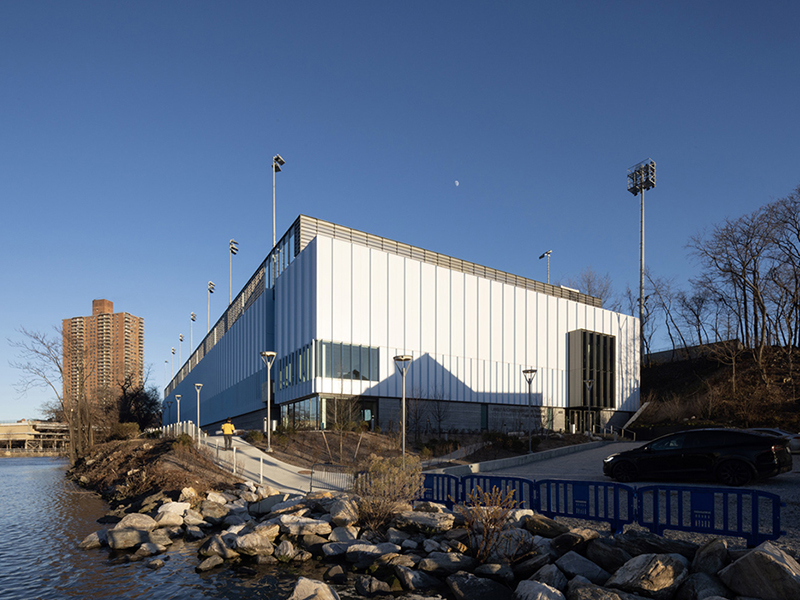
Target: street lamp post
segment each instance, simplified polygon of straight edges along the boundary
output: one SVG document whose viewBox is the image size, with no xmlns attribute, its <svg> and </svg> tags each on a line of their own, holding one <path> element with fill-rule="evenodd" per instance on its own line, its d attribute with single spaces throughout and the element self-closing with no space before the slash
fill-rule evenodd
<svg viewBox="0 0 800 600">
<path fill-rule="evenodd" d="M 539 257 L 540 260 L 544 258 L 548 259 L 547 260 L 547 283 L 550 284 L 550 256 L 552 252 L 552 250 L 548 250 L 541 255 Z"/>
<path fill-rule="evenodd" d="M 183 334 L 179 334 L 179 369 L 181 368 L 182 364 L 182 342 L 184 341 L 184 337 Z"/>
<path fill-rule="evenodd" d="M 401 410 L 402 446 L 403 468 L 405 468 L 406 444 L 406 374 L 410 366 L 412 360 L 412 356 L 406 355 L 399 355 L 394 357 L 396 368 L 400 371 L 402 378 L 402 393 Z"/>
<path fill-rule="evenodd" d="M 180 403 L 182 396 L 183 395 L 178 394 L 176 395 L 175 396 L 177 405 L 177 409 L 176 422 L 179 423 L 180 421 Z"/>
<path fill-rule="evenodd" d="M 529 454 L 532 453 L 532 418 L 533 414 L 532 405 L 532 382 L 538 370 L 529 368 L 523 370 L 523 374 L 528 384 L 528 403 L 530 415 L 529 416 Z"/>
<path fill-rule="evenodd" d="M 232 301 L 232 256 L 237 254 L 238 250 L 238 244 L 235 240 L 231 239 L 229 243 L 229 301 L 229 306 Z"/>
<path fill-rule="evenodd" d="M 215 284 L 211 280 L 208 283 L 208 301 L 207 324 L 207 335 L 210 331 L 210 295 L 214 293 Z"/>
<path fill-rule="evenodd" d="M 267 435 L 267 452 L 272 452 L 271 445 L 271 375 L 271 367 L 276 357 L 276 353 L 272 351 L 261 351 L 260 355 L 267 369 L 267 380 L 266 384 L 267 388 L 266 411 L 267 415 L 266 431 Z"/>
<path fill-rule="evenodd" d="M 197 394 L 197 426 L 196 424 L 197 430 L 197 444 L 200 445 L 200 394 L 203 384 L 199 383 L 195 383 L 195 387 Z"/>
<path fill-rule="evenodd" d="M 174 377 L 174 360 L 175 348 L 173 347 L 171 348 L 170 369 L 170 377 Z"/>
<path fill-rule="evenodd" d="M 587 402 L 589 418 L 589 430 L 592 430 L 591 424 L 592 416 L 592 397 L 591 392 L 593 387 L 594 381 L 593 379 L 585 379 L 584 382 L 587 392 Z M 586 423 L 583 424 L 586 426 Z"/>
<path fill-rule="evenodd" d="M 273 158 L 272 166 L 273 174 L 273 201 L 272 205 L 273 221 L 273 237 L 272 241 L 274 249 L 276 242 L 276 213 L 275 204 L 276 206 L 275 197 L 275 173 L 281 171 L 281 166 L 285 164 L 285 160 L 277 153 Z"/>
<path fill-rule="evenodd" d="M 167 379 L 167 366 L 168 362 L 169 361 L 165 360 L 164 377 L 164 396 L 166 399 Z"/>
<path fill-rule="evenodd" d="M 166 403 L 168 409 L 167 422 L 170 423 L 171 421 L 171 412 L 172 400 L 167 400 Z"/>
</svg>

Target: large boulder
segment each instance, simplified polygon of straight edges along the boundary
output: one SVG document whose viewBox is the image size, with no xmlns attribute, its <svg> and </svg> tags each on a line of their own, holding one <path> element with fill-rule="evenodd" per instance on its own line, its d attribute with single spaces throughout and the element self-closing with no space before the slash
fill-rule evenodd
<svg viewBox="0 0 800 600">
<path fill-rule="evenodd" d="M 450 513 L 433 513 L 414 511 L 405 511 L 395 515 L 395 527 L 402 530 L 408 530 L 438 533 L 442 533 L 452 529 L 456 517 Z"/>
<path fill-rule="evenodd" d="M 450 553 L 433 552 L 419 562 L 418 569 L 427 572 L 453 574 L 459 571 L 469 571 L 475 566 L 475 559 L 466 555 L 454 552 Z"/>
<path fill-rule="evenodd" d="M 729 593 L 727 589 L 717 577 L 701 572 L 690 574 L 679 589 L 674 600 L 703 600 L 715 597 L 727 597 Z"/>
<path fill-rule="evenodd" d="M 342 497 L 335 500 L 330 506 L 329 510 L 333 523 L 339 527 L 347 527 L 355 525 L 358 521 L 359 517 L 358 507 L 354 499 L 347 497 Z"/>
<path fill-rule="evenodd" d="M 238 553 L 250 556 L 265 555 L 271 555 L 274 551 L 274 546 L 269 537 L 258 532 L 252 532 L 241 536 L 237 536 L 233 545 L 233 549 Z"/>
<path fill-rule="evenodd" d="M 421 571 L 417 571 L 405 566 L 395 564 L 394 568 L 395 574 L 405 590 L 413 592 L 425 590 L 438 587 L 442 584 L 438 579 L 431 575 Z"/>
<path fill-rule="evenodd" d="M 800 598 L 800 564 L 782 550 L 776 547 L 769 542 L 764 542 L 756 548 L 720 571 L 719 576 L 725 585 L 739 595 L 756 597 L 762 600 L 780 600 Z"/>
<path fill-rule="evenodd" d="M 250 504 L 248 509 L 251 514 L 258 515 L 264 515 L 269 513 L 272 511 L 273 507 L 285 501 L 289 498 L 289 494 L 279 493 L 264 498 L 257 502 Z"/>
<path fill-rule="evenodd" d="M 533 534 L 548 538 L 554 538 L 569 531 L 569 527 L 561 524 L 552 519 L 540 514 L 533 514 L 522 519 L 523 527 Z"/>
<path fill-rule="evenodd" d="M 691 565 L 691 571 L 705 573 L 711 575 L 715 575 L 731 562 L 728 552 L 727 541 L 719 539 L 712 539 L 701 546 L 697 551 Z"/>
<path fill-rule="evenodd" d="M 556 561 L 555 565 L 570 579 L 576 576 L 581 575 L 593 583 L 603 585 L 609 579 L 610 574 L 601 567 L 587 558 L 571 550 Z"/>
<path fill-rule="evenodd" d="M 573 529 L 566 533 L 561 534 L 551 540 L 550 545 L 558 555 L 562 555 L 574 550 L 579 552 L 583 551 L 591 540 L 599 538 L 599 534 L 596 530 L 584 528 L 582 529 Z"/>
<path fill-rule="evenodd" d="M 291 595 L 287 600 L 339 600 L 339 595 L 328 584 L 303 577 L 299 577 Z"/>
<path fill-rule="evenodd" d="M 156 514 L 155 520 L 159 528 L 176 527 L 181 527 L 184 523 L 184 519 L 182 515 L 177 512 L 160 512 Z"/>
<path fill-rule="evenodd" d="M 107 539 L 109 547 L 114 550 L 123 550 L 132 548 L 140 544 L 149 542 L 150 538 L 147 531 L 135 529 L 111 529 L 107 531 Z"/>
<path fill-rule="evenodd" d="M 683 582 L 688 576 L 688 561 L 685 557 L 675 554 L 659 554 L 647 553 L 633 558 L 614 573 L 606 583 L 606 587 L 620 589 L 624 591 L 649 597 L 659 600 L 670 600 Z"/>
<path fill-rule="evenodd" d="M 536 581 L 547 584 L 549 586 L 563 592 L 565 590 L 568 583 L 568 579 L 560 569 L 555 564 L 548 564 L 539 569 L 530 579 Z"/>
<path fill-rule="evenodd" d="M 177 514 L 182 517 L 186 514 L 187 511 L 191 508 L 191 504 L 188 502 L 166 502 L 158 508 L 157 513 L 173 513 Z"/>
<path fill-rule="evenodd" d="M 390 594 L 391 592 L 391 588 L 389 584 L 369 575 L 358 575 L 355 580 L 355 589 L 360 595 L 371 598 L 377 595 Z"/>
<path fill-rule="evenodd" d="M 216 555 L 226 560 L 230 560 L 239 556 L 237 552 L 228 547 L 220 535 L 217 534 L 212 536 L 201 545 L 198 551 L 201 556 L 205 556 L 207 557 Z"/>
<path fill-rule="evenodd" d="M 528 579 L 541 568 L 551 562 L 551 556 L 548 554 L 537 554 L 532 557 L 514 565 L 513 569 L 514 573 L 518 579 Z"/>
<path fill-rule="evenodd" d="M 616 534 L 614 538 L 616 546 L 626 551 L 632 556 L 649 553 L 662 554 L 668 554 L 677 553 L 683 555 L 691 561 L 697 552 L 699 545 L 694 543 L 675 539 L 667 539 L 650 532 L 631 529 L 621 534 Z"/>
<path fill-rule="evenodd" d="M 149 515 L 137 513 L 133 513 L 127 515 L 111 529 L 117 530 L 122 529 L 133 529 L 143 531 L 151 531 L 157 527 L 156 521 L 151 517 Z"/>
<path fill-rule="evenodd" d="M 511 600 L 512 594 L 509 588 L 491 579 L 478 577 L 471 573 L 461 571 L 447 577 L 446 582 L 456 600 L 473 600 L 483 598 L 490 598 L 493 600 Z"/>
<path fill-rule="evenodd" d="M 108 545 L 107 531 L 105 529 L 101 529 L 85 537 L 83 541 L 79 543 L 78 548 L 86 550 L 93 549 Z"/>
<path fill-rule="evenodd" d="M 523 580 L 518 585 L 513 595 L 513 600 L 564 600 L 565 596 L 561 591 L 545 583 L 532 580 Z"/>
<path fill-rule="evenodd" d="M 614 572 L 633 557 L 623 549 L 619 548 L 606 538 L 599 538 L 590 541 L 585 550 L 585 556 L 592 561 L 597 564 L 610 573 Z"/>
<path fill-rule="evenodd" d="M 332 530 L 330 523 L 326 521 L 287 514 L 279 516 L 278 522 L 281 532 L 295 536 L 301 536 L 309 534 L 324 535 L 330 534 Z"/>
</svg>

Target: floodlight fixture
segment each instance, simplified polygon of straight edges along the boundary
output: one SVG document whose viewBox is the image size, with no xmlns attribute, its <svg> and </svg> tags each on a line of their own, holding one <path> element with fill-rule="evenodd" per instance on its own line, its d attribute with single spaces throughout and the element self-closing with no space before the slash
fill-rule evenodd
<svg viewBox="0 0 800 600">
<path fill-rule="evenodd" d="M 238 243 L 233 238 L 229 242 L 229 306 L 232 301 L 232 256 L 237 254 L 238 250 Z"/>
<path fill-rule="evenodd" d="M 273 204 L 272 208 L 273 224 L 273 248 L 275 247 L 276 241 L 276 230 L 275 187 L 275 175 L 277 172 L 281 172 L 281 167 L 287 162 L 277 153 L 273 158 L 272 166 L 273 176 Z"/>
</svg>

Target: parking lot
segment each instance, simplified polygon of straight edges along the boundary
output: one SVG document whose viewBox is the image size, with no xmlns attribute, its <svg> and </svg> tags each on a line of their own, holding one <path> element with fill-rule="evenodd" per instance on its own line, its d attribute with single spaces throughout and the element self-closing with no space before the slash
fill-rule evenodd
<svg viewBox="0 0 800 600">
<path fill-rule="evenodd" d="M 602 471 L 603 459 L 610 454 L 638 447 L 644 443 L 618 442 L 564 456 L 491 472 L 486 474 L 523 477 L 534 480 L 549 479 L 556 479 L 609 482 L 614 480 L 604 476 Z M 765 480 L 754 482 L 744 487 L 778 494 L 786 505 L 781 512 L 781 525 L 786 534 L 776 544 L 797 557 L 800 553 L 800 455 L 793 455 L 793 471 Z M 696 486 L 718 486 L 712 482 L 698 482 L 688 483 L 680 482 L 681 485 Z M 687 537 L 684 533 L 668 532 L 669 537 Z M 641 485 L 646 482 L 636 482 L 632 485 Z"/>
</svg>

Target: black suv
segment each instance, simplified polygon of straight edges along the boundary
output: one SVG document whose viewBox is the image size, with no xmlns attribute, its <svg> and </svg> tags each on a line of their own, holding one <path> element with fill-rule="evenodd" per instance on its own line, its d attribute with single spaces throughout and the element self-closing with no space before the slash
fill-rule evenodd
<svg viewBox="0 0 800 600">
<path fill-rule="evenodd" d="M 729 486 L 742 486 L 753 480 L 774 476 L 792 470 L 792 460 L 787 440 L 734 429 L 701 429 L 679 432 L 661 437 L 635 449 L 611 455 L 604 459 L 603 471 L 605 475 L 622 482 L 630 482 L 639 479 L 677 479 L 716 480 Z"/>
</svg>

